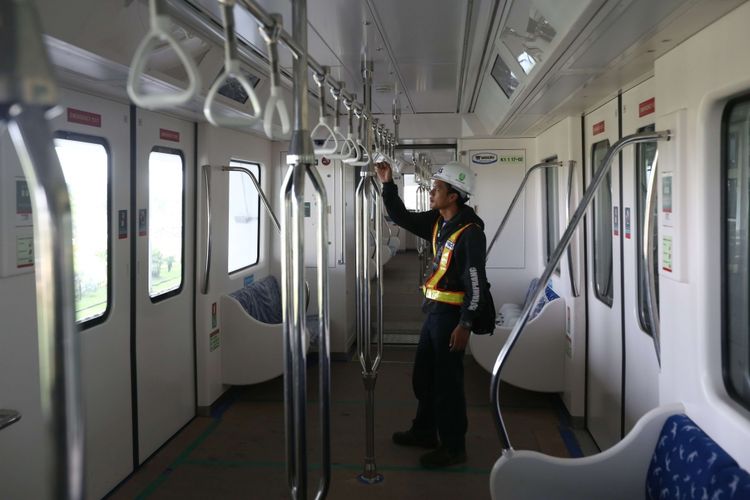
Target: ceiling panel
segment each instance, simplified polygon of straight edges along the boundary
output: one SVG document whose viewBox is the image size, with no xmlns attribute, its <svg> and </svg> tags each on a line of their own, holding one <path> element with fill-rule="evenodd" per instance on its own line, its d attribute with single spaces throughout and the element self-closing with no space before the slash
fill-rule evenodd
<svg viewBox="0 0 750 500">
<path fill-rule="evenodd" d="M 412 64 L 399 64 L 400 71 L 409 86 L 407 90 L 417 112 L 456 112 L 458 67 L 457 63 L 439 64 L 416 63 Z"/>
</svg>

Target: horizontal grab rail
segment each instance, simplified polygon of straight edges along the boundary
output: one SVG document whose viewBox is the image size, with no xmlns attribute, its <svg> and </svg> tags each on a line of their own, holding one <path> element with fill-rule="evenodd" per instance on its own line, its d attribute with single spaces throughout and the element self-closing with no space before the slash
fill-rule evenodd
<svg viewBox="0 0 750 500">
<path fill-rule="evenodd" d="M 504 450 L 512 449 L 507 430 L 502 415 L 499 398 L 500 379 L 502 370 L 510 353 L 526 325 L 539 297 L 544 290 L 548 281 L 552 275 L 572 237 L 606 174 L 610 169 L 612 161 L 617 153 L 626 146 L 630 144 L 670 139 L 670 131 L 640 133 L 626 136 L 615 143 L 607 152 L 603 160 L 602 165 L 595 173 L 590 185 L 586 189 L 583 196 L 566 229 L 559 241 L 534 289 L 526 303 L 521 314 L 498 356 L 492 372 L 490 394 L 496 427 Z"/>
</svg>

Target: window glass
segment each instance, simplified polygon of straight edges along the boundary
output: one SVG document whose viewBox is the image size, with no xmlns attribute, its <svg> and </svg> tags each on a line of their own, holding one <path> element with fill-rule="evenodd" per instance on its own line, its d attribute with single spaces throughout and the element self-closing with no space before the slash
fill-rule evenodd
<svg viewBox="0 0 750 500">
<path fill-rule="evenodd" d="M 748 242 L 750 207 L 750 96 L 729 103 L 724 115 L 723 132 L 723 161 L 724 183 L 723 209 L 724 213 L 723 300 L 723 364 L 725 381 L 729 394 L 750 410 L 750 246 Z"/>
<path fill-rule="evenodd" d="M 77 323 L 85 323 L 105 316 L 109 303 L 109 194 L 109 154 L 104 140 L 75 134 L 60 133 L 55 140 L 55 146 L 67 185 L 71 204 L 73 232 L 75 315 Z"/>
<path fill-rule="evenodd" d="M 148 220 L 149 242 L 149 295 L 152 299 L 172 292 L 179 293 L 183 281 L 184 173 L 184 164 L 181 152 L 164 148 L 154 148 L 149 157 L 149 203 Z"/>
<path fill-rule="evenodd" d="M 416 182 L 414 174 L 403 174 L 404 186 L 404 195 L 403 199 L 405 206 L 408 210 L 415 211 L 418 209 L 417 200 L 417 191 L 418 185 Z"/>
<path fill-rule="evenodd" d="M 229 172 L 228 227 L 228 270 L 230 274 L 258 263 L 259 257 L 260 223 L 259 219 L 260 209 L 260 196 L 249 176 L 243 172 Z M 260 164 L 232 160 L 229 166 L 245 168 L 253 174 L 259 185 L 260 183 Z"/>
<path fill-rule="evenodd" d="M 501 88 L 506 96 L 506 97 L 510 98 L 511 95 L 517 87 L 519 82 L 516 76 L 506 64 L 499 55 L 497 56 L 493 65 L 491 72 L 492 77 Z"/>
<path fill-rule="evenodd" d="M 593 232 L 594 246 L 594 264 L 595 294 L 601 301 L 611 306 L 613 301 L 612 234 L 612 179 L 610 170 L 606 175 L 595 196 L 594 207 L 594 228 Z M 602 166 L 603 160 L 609 147 L 609 141 L 605 140 L 592 145 L 592 164 L 594 174 Z"/>
<path fill-rule="evenodd" d="M 544 168 L 545 176 L 546 226 L 546 261 L 548 262 L 557 245 L 560 236 L 559 227 L 559 202 L 558 179 L 558 168 L 554 167 L 550 168 Z M 548 162 L 554 161 L 558 158 L 555 157 L 544 160 Z M 559 262 L 555 270 L 559 275 L 560 271 Z"/>
<path fill-rule="evenodd" d="M 646 200 L 648 188 L 652 175 L 653 164 L 657 149 L 657 142 L 648 142 L 636 144 L 636 184 L 638 192 L 636 196 L 636 211 L 635 228 L 637 247 L 638 286 L 639 318 L 641 327 L 648 335 L 653 335 L 653 333 L 648 314 L 647 296 L 648 277 L 645 259 L 642 252 L 644 236 L 643 231 L 646 212 Z M 653 222 L 651 226 L 652 242 L 658 242 L 658 227 L 656 221 L 658 202 L 655 198 L 652 211 L 650 215 Z M 652 272 L 654 276 L 658 277 L 658 245 L 654 244 L 652 251 L 651 260 L 653 268 Z M 638 132 L 656 131 L 654 124 L 638 129 Z M 657 306 L 658 308 L 658 279 L 655 280 Z M 652 195 L 658 198 L 658 189 Z"/>
</svg>

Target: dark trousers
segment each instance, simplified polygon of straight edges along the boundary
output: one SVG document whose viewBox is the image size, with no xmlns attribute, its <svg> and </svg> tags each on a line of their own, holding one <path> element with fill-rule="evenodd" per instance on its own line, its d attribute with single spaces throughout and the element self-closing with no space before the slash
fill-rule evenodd
<svg viewBox="0 0 750 500">
<path fill-rule="evenodd" d="M 413 377 L 413 389 L 418 402 L 418 408 L 414 424 L 414 428 L 428 430 L 437 429 L 442 445 L 452 450 L 465 450 L 465 436 L 467 428 L 466 403 L 464 391 L 464 371 L 463 362 L 464 352 L 451 352 L 449 345 L 451 334 L 459 322 L 460 308 L 456 307 L 455 311 L 433 312 L 429 313 L 422 328 L 415 358 Z"/>
</svg>

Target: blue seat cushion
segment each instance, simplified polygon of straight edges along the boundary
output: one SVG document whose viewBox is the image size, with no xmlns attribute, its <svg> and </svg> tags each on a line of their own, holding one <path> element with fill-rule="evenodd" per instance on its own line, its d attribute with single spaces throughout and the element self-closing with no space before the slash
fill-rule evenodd
<svg viewBox="0 0 750 500">
<path fill-rule="evenodd" d="M 750 496 L 750 473 L 739 467 L 734 459 L 730 456 L 686 415 L 672 415 L 665 423 L 660 434 L 648 471 L 646 485 L 646 495 L 648 499 L 749 500 Z"/>
<path fill-rule="evenodd" d="M 270 275 L 260 280 L 229 294 L 240 303 L 250 316 L 263 323 L 276 324 L 282 323 L 282 313 L 281 292 L 278 282 L 274 276 Z"/>
</svg>

